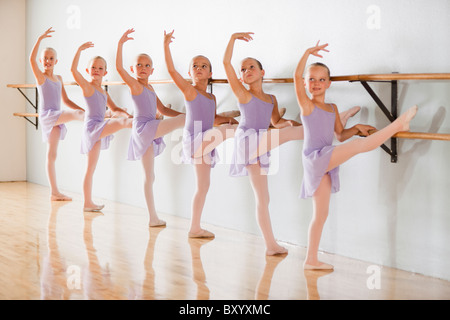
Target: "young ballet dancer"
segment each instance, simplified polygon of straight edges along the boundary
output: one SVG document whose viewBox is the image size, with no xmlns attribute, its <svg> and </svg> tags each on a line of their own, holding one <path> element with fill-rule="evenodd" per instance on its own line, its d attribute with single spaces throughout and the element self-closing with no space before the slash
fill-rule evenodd
<svg viewBox="0 0 450 320">
<path fill-rule="evenodd" d="M 188 235 L 191 238 L 212 238 L 216 235 L 211 232 L 201 228 L 200 220 L 210 183 L 210 172 L 218 160 L 218 156 L 215 149 L 219 143 L 233 135 L 238 122 L 233 118 L 216 115 L 216 99 L 214 95 L 207 92 L 207 87 L 212 75 L 211 64 L 208 58 L 199 55 L 194 57 L 191 61 L 189 69 L 189 75 L 192 80 L 192 84 L 185 80 L 175 68 L 170 49 L 170 44 L 174 38 L 172 32 L 164 34 L 164 49 L 167 68 L 171 77 L 184 96 L 186 108 L 186 119 L 182 142 L 182 162 L 194 164 L 197 187 L 192 202 L 191 223 Z"/>
<path fill-rule="evenodd" d="M 37 85 L 39 101 L 38 111 L 39 119 L 41 126 L 43 141 L 47 143 L 46 170 L 51 192 L 50 199 L 53 201 L 71 201 L 72 199 L 59 191 L 57 184 L 55 165 L 59 140 L 64 140 L 67 130 L 65 123 L 75 120 L 82 121 L 84 117 L 84 110 L 68 98 L 64 86 L 62 76 L 54 74 L 54 68 L 58 61 L 56 51 L 52 48 L 45 48 L 41 53 L 40 61 L 43 71 L 39 67 L 37 61 L 37 56 L 40 44 L 43 39 L 52 37 L 53 29 L 49 28 L 43 34 L 39 36 L 32 50 L 29 60 Z M 68 106 L 71 110 L 61 110 L 61 100 Z"/>
<path fill-rule="evenodd" d="M 162 137 L 172 131 L 184 125 L 186 116 L 179 112 L 165 107 L 157 96 L 154 89 L 149 83 L 149 78 L 153 71 L 153 63 L 151 57 L 146 54 L 139 54 L 135 59 L 133 65 L 130 70 L 135 75 L 136 79 L 128 73 L 123 66 L 123 44 L 129 40 L 134 40 L 130 35 L 136 30 L 132 29 L 128 29 L 119 40 L 116 59 L 116 67 L 119 74 L 123 80 L 129 87 L 134 104 L 133 122 L 128 153 L 128 160 L 141 160 L 144 171 L 144 191 L 147 207 L 149 214 L 149 227 L 164 227 L 167 223 L 158 217 L 155 206 L 153 193 L 154 171 L 154 158 L 158 155 L 162 153 L 165 148 L 165 144 Z M 172 118 L 161 120 L 156 120 L 156 114 L 158 110 L 161 114 Z"/>
<path fill-rule="evenodd" d="M 93 202 L 92 195 L 92 186 L 94 173 L 99 157 L 101 149 L 107 149 L 114 133 L 124 128 L 132 128 L 132 122 L 131 115 L 116 105 L 112 100 L 107 92 L 101 87 L 103 78 L 107 73 L 107 64 L 103 57 L 97 56 L 91 59 L 86 70 L 90 78 L 90 81 L 86 80 L 78 70 L 78 65 L 81 53 L 83 51 L 94 46 L 93 42 L 86 42 L 79 47 L 72 62 L 71 71 L 75 80 L 82 90 L 87 105 L 83 130 L 82 134 L 81 153 L 87 154 L 87 166 L 83 184 L 84 206 L 84 211 L 89 212 L 102 210 L 105 205 L 98 205 Z M 116 118 L 109 119 L 105 120 L 106 106 L 111 110 Z"/>
<path fill-rule="evenodd" d="M 276 241 L 272 230 L 269 211 L 269 197 L 267 177 L 267 171 L 269 167 L 269 150 L 288 140 L 301 140 L 303 134 L 299 123 L 291 120 L 285 120 L 280 117 L 276 98 L 272 95 L 265 93 L 262 88 L 263 78 L 265 72 L 260 62 L 253 58 L 247 58 L 242 61 L 240 71 L 242 79 L 239 79 L 231 63 L 234 45 L 236 40 L 251 41 L 253 33 L 236 33 L 231 36 L 225 52 L 223 61 L 228 81 L 232 90 L 238 101 L 241 119 L 235 134 L 235 147 L 230 172 L 230 176 L 238 176 L 249 175 L 256 201 L 256 214 L 258 223 L 263 235 L 266 247 L 266 255 L 287 254 L 287 249 L 279 245 Z M 271 123 L 276 128 L 280 128 L 276 137 L 272 137 L 267 131 Z M 263 152 L 258 152 L 261 140 L 264 136 L 268 138 Z M 281 142 L 277 140 L 282 136 L 284 140 Z M 244 85 L 248 85 L 248 90 Z"/>
<path fill-rule="evenodd" d="M 417 105 L 411 108 L 386 127 L 369 136 L 368 131 L 375 128 L 371 126 L 359 124 L 347 129 L 344 128 L 338 116 L 338 110 L 335 104 L 325 102 L 325 92 L 331 86 L 330 72 L 327 66 L 319 62 L 308 66 L 303 80 L 306 63 L 310 55 L 322 58 L 321 51 L 329 52 L 326 48 L 328 44 L 319 45 L 319 41 L 316 46 L 307 49 L 299 62 L 294 74 L 294 81 L 297 99 L 300 107 L 301 117 L 304 128 L 304 142 L 302 155 L 304 170 L 300 198 L 312 197 L 314 210 L 312 220 L 309 227 L 308 244 L 306 258 L 304 262 L 304 269 L 333 269 L 333 266 L 318 260 L 318 250 L 322 231 L 328 215 L 330 197 L 331 193 L 339 191 L 339 179 L 338 170 L 339 166 L 357 154 L 374 150 L 399 131 L 409 131 L 409 123 L 417 111 Z M 332 145 L 334 134 L 341 143 L 359 133 L 367 137 L 358 138 L 336 146 Z"/>
</svg>

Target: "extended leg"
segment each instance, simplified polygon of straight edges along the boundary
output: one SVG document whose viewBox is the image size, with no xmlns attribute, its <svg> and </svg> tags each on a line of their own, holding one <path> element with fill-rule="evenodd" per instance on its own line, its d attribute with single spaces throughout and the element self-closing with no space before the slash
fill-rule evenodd
<svg viewBox="0 0 450 320">
<path fill-rule="evenodd" d="M 176 129 L 184 126 L 186 117 L 184 113 L 175 117 L 165 119 L 160 121 L 160 122 L 156 131 L 155 135 L 155 139 L 166 135 Z"/>
<path fill-rule="evenodd" d="M 194 153 L 193 158 L 198 158 L 209 153 L 220 144 L 227 139 L 234 137 L 237 126 L 236 124 L 233 125 L 227 124 L 210 129 L 204 134 L 202 143 Z"/>
<path fill-rule="evenodd" d="M 116 118 L 108 120 L 108 121 L 104 127 L 104 128 L 100 136 L 100 139 L 115 133 L 116 132 L 122 129 L 127 128 L 131 128 L 132 126 L 132 119 L 130 118 Z"/>
<path fill-rule="evenodd" d="M 353 140 L 349 142 L 336 146 L 333 151 L 327 172 L 329 171 L 345 162 L 357 154 L 374 150 L 381 145 L 388 139 L 392 137 L 396 133 L 402 131 L 409 131 L 409 123 L 415 115 L 417 111 L 417 106 L 414 106 L 404 113 L 393 122 L 384 128 L 367 137 Z"/>
<path fill-rule="evenodd" d="M 287 127 L 280 129 L 274 129 L 266 131 L 262 134 L 259 141 L 259 145 L 257 150 L 251 159 L 255 159 L 255 158 L 265 154 L 270 151 L 289 141 L 298 140 L 304 140 L 304 130 L 303 126 L 293 126 L 291 127 Z"/>
<path fill-rule="evenodd" d="M 55 124 L 56 125 L 64 124 L 65 123 L 76 120 L 79 121 L 83 121 L 84 119 L 85 112 L 81 110 L 66 110 L 68 111 L 63 111 L 62 113 Z"/>
</svg>

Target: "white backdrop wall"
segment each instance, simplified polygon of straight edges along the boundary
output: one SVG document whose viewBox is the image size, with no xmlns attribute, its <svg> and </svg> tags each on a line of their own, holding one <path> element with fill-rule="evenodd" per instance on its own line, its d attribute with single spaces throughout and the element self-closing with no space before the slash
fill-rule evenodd
<svg viewBox="0 0 450 320">
<path fill-rule="evenodd" d="M 58 52 L 59 61 L 56 70 L 67 81 L 73 81 L 70 71 L 70 64 L 78 46 L 87 41 L 93 41 L 96 47 L 83 52 L 80 67 L 84 68 L 89 58 L 95 55 L 103 55 L 110 65 L 105 80 L 121 81 L 114 67 L 117 41 L 126 29 L 133 27 L 135 40 L 125 43 L 123 60 L 127 66 L 138 52 L 147 52 L 153 57 L 155 71 L 152 79 L 169 79 L 163 58 L 163 31 L 175 29 L 175 41 L 171 46 L 175 63 L 179 71 L 187 76 L 189 60 L 196 54 L 204 54 L 212 60 L 214 78 L 225 78 L 222 63 L 223 53 L 231 33 L 239 31 L 255 31 L 254 41 L 250 43 L 237 42 L 234 63 L 247 56 L 253 56 L 262 61 L 268 78 L 291 77 L 298 60 L 306 48 L 320 40 L 331 44 L 323 62 L 330 66 L 333 75 L 400 72 L 407 73 L 429 73 L 450 72 L 449 48 L 450 2 L 445 0 L 357 1 L 234 0 L 222 1 L 178 0 L 156 1 L 69 1 L 27 0 L 27 56 L 38 36 L 50 26 L 56 30 L 53 37 L 44 41 L 41 46 L 53 46 Z M 450 225 L 449 168 L 450 146 L 448 142 L 416 140 L 401 140 L 399 144 L 399 161 L 392 164 L 388 155 L 380 149 L 355 157 L 341 167 L 341 191 L 332 196 L 330 213 L 321 242 L 321 249 L 328 252 L 450 280 Z M 290 142 L 273 152 L 272 173 L 269 177 L 271 200 L 270 207 L 275 235 L 280 240 L 306 247 L 307 231 L 312 212 L 312 201 L 298 199 L 302 178 L 301 141 Z M 254 214 L 254 200 L 248 177 L 232 178 L 228 176 L 231 140 L 219 148 L 223 162 L 212 171 L 212 180 L 203 215 L 203 222 L 248 232 L 259 234 Z M 126 160 L 130 132 L 125 130 L 116 134 L 109 149 L 102 152 L 94 178 L 94 196 L 143 207 L 141 163 Z M 192 166 L 177 163 L 181 129 L 165 138 L 167 149 L 155 162 L 156 180 L 155 184 L 156 206 L 159 212 L 188 218 L 195 181 Z M 412 131 L 450 132 L 450 93 L 448 81 L 402 81 L 399 85 L 399 112 L 417 103 L 421 109 L 412 124 Z M 69 123 L 67 137 L 60 145 L 57 165 L 59 184 L 63 190 L 81 193 L 86 158 L 80 152 L 81 123 Z M 359 83 L 333 83 L 328 94 L 328 101 L 336 103 L 341 110 L 357 105 L 364 108 L 348 125 L 360 122 L 382 127 L 389 123 Z M 39 132 L 27 124 L 27 180 L 47 186 L 44 167 L 45 147 Z M 296 118 L 298 112 L 293 86 L 289 84 L 265 85 L 265 90 L 276 95 L 281 107 L 287 107 L 286 118 Z M 174 85 L 156 85 L 155 89 L 163 102 L 172 104 L 175 109 L 183 111 L 183 97 Z M 220 84 L 214 87 L 219 111 L 236 109 L 236 102 L 228 86 Z M 121 106 L 132 109 L 129 91 L 125 86 L 109 87 L 110 96 Z M 390 101 L 390 87 L 385 84 L 371 84 L 384 101 Z M 83 106 L 84 102 L 79 87 L 66 87 L 69 97 Z M 28 68 L 27 82 L 34 81 Z"/>
</svg>

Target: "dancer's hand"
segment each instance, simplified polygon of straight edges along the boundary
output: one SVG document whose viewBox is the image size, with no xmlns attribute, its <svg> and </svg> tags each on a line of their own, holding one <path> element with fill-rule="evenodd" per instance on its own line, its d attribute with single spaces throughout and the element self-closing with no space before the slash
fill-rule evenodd
<svg viewBox="0 0 450 320">
<path fill-rule="evenodd" d="M 368 125 L 361 124 L 357 124 L 356 126 L 355 124 L 355 128 L 359 130 L 359 131 L 358 135 L 365 136 L 369 136 L 371 130 L 376 130 L 376 128 L 372 126 Z"/>
<path fill-rule="evenodd" d="M 124 43 L 129 40 L 134 40 L 134 38 L 128 36 L 132 33 L 136 31 L 132 28 L 130 29 L 128 29 L 122 36 L 119 41 L 119 43 L 123 44 Z"/>
<path fill-rule="evenodd" d="M 95 46 L 94 45 L 92 42 L 87 42 L 83 44 L 79 47 L 79 51 L 82 51 Z"/>
<path fill-rule="evenodd" d="M 168 33 L 167 34 L 165 30 L 164 33 L 164 45 L 168 45 L 173 41 L 171 40 L 176 38 L 174 36 L 173 38 L 174 31 L 173 29 L 172 32 Z"/>
<path fill-rule="evenodd" d="M 252 32 L 241 32 L 239 33 L 234 33 L 232 36 L 233 39 L 238 40 L 242 40 L 248 42 L 254 39 L 253 38 L 251 35 L 255 34 Z"/>
<path fill-rule="evenodd" d="M 51 33 L 55 32 L 54 29 L 53 31 L 51 26 L 50 28 L 45 31 L 39 38 L 39 40 L 41 40 L 47 38 L 52 37 Z"/>
<path fill-rule="evenodd" d="M 319 39 L 315 47 L 310 47 L 312 48 L 307 49 L 307 52 L 311 55 L 317 56 L 318 57 L 323 58 L 323 56 L 318 53 L 321 51 L 329 52 L 329 50 L 325 49 L 328 45 L 329 44 L 325 44 L 319 45 L 320 41 Z"/>
</svg>

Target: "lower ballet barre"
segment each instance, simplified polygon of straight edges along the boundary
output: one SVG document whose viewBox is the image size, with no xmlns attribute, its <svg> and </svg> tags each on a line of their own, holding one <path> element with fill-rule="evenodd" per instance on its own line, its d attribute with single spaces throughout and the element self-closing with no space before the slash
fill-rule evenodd
<svg viewBox="0 0 450 320">
<path fill-rule="evenodd" d="M 359 82 L 366 90 L 391 123 L 397 118 L 398 94 L 398 81 L 411 80 L 423 81 L 430 80 L 450 80 L 450 73 L 391 73 L 389 74 L 369 74 L 353 75 L 335 76 L 331 77 L 331 81 L 336 82 L 340 81 Z M 433 140 L 450 141 L 450 134 L 438 133 L 416 132 L 400 132 L 391 138 L 391 146 L 381 145 L 382 149 L 386 151 L 391 157 L 391 162 L 396 163 L 398 158 L 397 151 L 397 138 L 408 139 L 418 139 Z M 8 84 L 7 87 L 18 89 L 21 93 L 37 112 L 38 98 L 37 89 L 35 84 Z M 391 101 L 390 108 L 388 108 L 369 85 L 368 82 L 376 82 L 387 83 L 391 85 Z M 38 128 L 38 117 L 37 113 L 14 113 L 14 116 L 18 116 L 23 117 Z M 294 83 L 293 78 L 267 78 L 262 81 L 265 83 L 290 84 Z M 35 102 L 31 101 L 21 89 L 35 89 Z M 209 86 L 212 93 L 213 84 L 225 84 L 229 82 L 225 79 L 211 79 Z M 173 84 L 173 80 L 153 80 L 148 83 L 154 85 L 161 84 Z M 107 91 L 109 86 L 122 85 L 126 84 L 123 82 L 104 82 L 103 85 Z M 74 82 L 65 82 L 64 86 L 78 85 Z M 35 118 L 34 122 L 29 118 Z M 284 108 L 279 111 L 285 112 Z M 191 81 L 189 78 L 185 81 Z"/>
<path fill-rule="evenodd" d="M 393 138 L 412 139 L 433 140 L 450 141 L 450 134 L 435 133 L 417 132 L 411 132 L 400 132 L 394 135 Z M 26 117 L 38 117 L 38 113 L 14 113 L 13 116 Z M 234 117 L 239 116 L 239 111 L 230 111 Z M 378 130 L 369 130 L 369 135 L 374 133 Z M 228 111 L 223 113 L 218 115 L 227 115 Z M 356 135 L 363 136 L 359 131 Z M 105 117 L 106 120 L 111 117 Z M 282 110 L 286 110 L 283 107 Z M 275 128 L 271 130 L 276 130 Z"/>
</svg>

